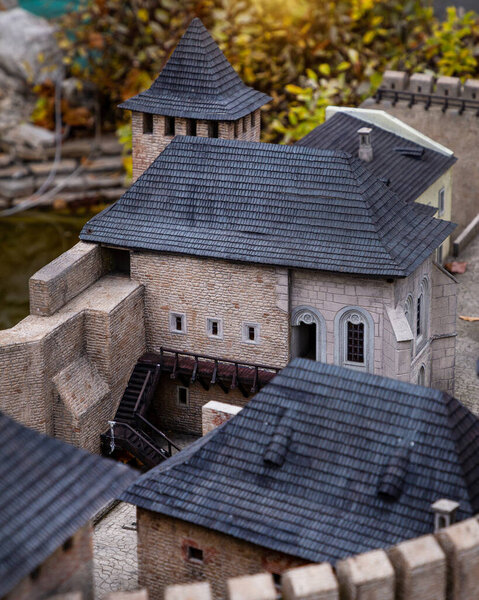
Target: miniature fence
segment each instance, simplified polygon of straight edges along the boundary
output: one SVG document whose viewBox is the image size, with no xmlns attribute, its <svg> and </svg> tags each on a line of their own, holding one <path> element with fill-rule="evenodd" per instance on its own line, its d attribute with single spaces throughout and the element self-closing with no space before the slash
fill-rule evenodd
<svg viewBox="0 0 479 600">
<path fill-rule="evenodd" d="M 441 530 L 434 535 L 428 535 L 403 542 L 387 551 L 376 550 L 341 560 L 333 566 L 327 563 L 296 568 L 285 572 L 282 576 L 280 585 L 275 585 L 272 574 L 266 573 L 250 575 L 227 580 L 226 600 L 277 600 L 279 596 L 284 600 L 476 600 L 479 596 L 479 525 L 476 519 L 469 519 Z M 209 582 L 202 582 L 185 585 L 168 586 L 164 600 L 213 600 Z"/>
</svg>

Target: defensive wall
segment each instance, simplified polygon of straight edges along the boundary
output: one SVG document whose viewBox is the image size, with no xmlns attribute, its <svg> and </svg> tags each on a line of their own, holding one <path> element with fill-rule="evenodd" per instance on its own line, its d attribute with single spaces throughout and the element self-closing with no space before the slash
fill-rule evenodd
<svg viewBox="0 0 479 600">
<path fill-rule="evenodd" d="M 225 594 L 221 596 L 213 594 L 210 582 L 206 581 L 191 584 L 168 586 L 164 596 L 164 600 L 276 600 L 280 597 L 284 600 L 477 600 L 479 593 L 479 525 L 476 519 L 472 518 L 441 530 L 434 535 L 429 535 L 403 542 L 387 550 L 376 550 L 344 559 L 333 565 L 325 563 L 294 568 L 286 571 L 274 581 L 272 573 L 253 574 L 225 580 Z"/>
<path fill-rule="evenodd" d="M 361 107 L 383 110 L 452 150 L 458 159 L 453 174 L 452 221 L 459 225 L 450 237 L 464 245 L 479 231 L 479 204 L 477 198 L 477 190 L 479 186 L 479 171 L 477 167 L 479 156 L 478 140 L 479 136 L 479 79 L 469 79 L 462 83 L 460 79 L 455 77 L 440 77 L 436 79 L 433 75 L 422 73 L 409 74 L 401 71 L 386 71 L 381 85 L 374 98 L 368 98 Z M 462 238 L 460 236 L 471 223 L 475 223 Z"/>
</svg>

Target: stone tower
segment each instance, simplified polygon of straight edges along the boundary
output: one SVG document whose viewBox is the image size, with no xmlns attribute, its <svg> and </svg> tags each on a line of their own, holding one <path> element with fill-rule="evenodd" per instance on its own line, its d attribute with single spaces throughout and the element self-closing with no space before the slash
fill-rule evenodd
<svg viewBox="0 0 479 600">
<path fill-rule="evenodd" d="M 259 141 L 260 131 L 260 107 L 269 101 L 270 97 L 245 85 L 241 80 L 200 20 L 196 17 L 191 23 L 160 74 L 149 89 L 122 103 L 119 107 L 132 110 L 133 179 L 137 179 L 176 135 L 185 135 L 254 141 Z"/>
</svg>

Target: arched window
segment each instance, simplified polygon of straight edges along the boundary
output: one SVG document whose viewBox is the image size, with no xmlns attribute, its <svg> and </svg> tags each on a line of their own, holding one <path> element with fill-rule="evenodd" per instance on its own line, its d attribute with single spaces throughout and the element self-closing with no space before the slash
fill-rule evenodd
<svg viewBox="0 0 479 600">
<path fill-rule="evenodd" d="M 318 361 L 325 361 L 326 349 L 326 326 L 324 318 L 316 309 L 306 306 L 299 306 L 293 310 L 291 319 L 292 331 L 292 342 L 291 353 L 292 357 L 303 357 Z"/>
<path fill-rule="evenodd" d="M 404 312 L 407 320 L 411 328 L 412 333 L 413 332 L 414 314 L 414 306 L 412 294 L 409 294 L 406 300 L 404 307 Z"/>
<path fill-rule="evenodd" d="M 418 385 L 423 386 L 427 385 L 426 384 L 426 372 L 425 367 L 426 366 L 422 365 L 421 366 L 418 373 L 418 379 L 417 381 Z"/>
<path fill-rule="evenodd" d="M 335 362 L 340 365 L 350 367 L 369 372 L 373 372 L 374 364 L 374 323 L 370 314 L 362 308 L 356 307 L 346 307 L 337 313 L 334 326 L 335 336 Z"/>
<path fill-rule="evenodd" d="M 427 337 L 428 315 L 428 294 L 429 286 L 427 278 L 424 278 L 420 285 L 416 307 L 416 329 L 417 347 L 420 347 L 426 341 Z"/>
</svg>

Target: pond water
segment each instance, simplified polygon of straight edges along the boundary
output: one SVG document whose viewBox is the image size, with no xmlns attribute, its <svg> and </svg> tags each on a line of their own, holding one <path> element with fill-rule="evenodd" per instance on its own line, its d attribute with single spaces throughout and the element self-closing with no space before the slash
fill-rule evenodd
<svg viewBox="0 0 479 600">
<path fill-rule="evenodd" d="M 30 211 L 17 215 L 0 219 L 0 330 L 10 327 L 29 314 L 28 283 L 29 277 L 42 267 L 78 242 L 78 235 L 83 225 L 92 215 L 86 212 L 75 215 L 68 214 L 64 215 L 53 212 Z"/>
</svg>

